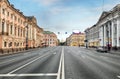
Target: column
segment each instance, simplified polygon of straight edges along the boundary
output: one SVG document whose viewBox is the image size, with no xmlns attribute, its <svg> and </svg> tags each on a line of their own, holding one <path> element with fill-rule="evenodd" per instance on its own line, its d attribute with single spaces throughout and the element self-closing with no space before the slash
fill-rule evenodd
<svg viewBox="0 0 120 79">
<path fill-rule="evenodd" d="M 104 46 L 106 46 L 106 24 L 102 27 L 104 27 L 104 37 L 103 42 L 104 40 L 103 44 L 104 42 Z"/>
<path fill-rule="evenodd" d="M 119 36 L 120 27 L 120 18 L 118 18 L 117 21 L 117 47 L 120 47 L 120 39 L 119 41 L 120 35 Z"/>
<path fill-rule="evenodd" d="M 114 23 L 115 25 L 114 21 L 115 21 L 113 18 L 112 23 L 112 47 L 116 46 L 115 45 L 114 36 Z"/>
<path fill-rule="evenodd" d="M 103 28 L 105 27 L 101 26 L 100 25 L 99 33 L 100 45 L 100 46 L 104 46 L 103 43 L 104 45 L 103 40 L 103 30 L 104 32 Z"/>
</svg>

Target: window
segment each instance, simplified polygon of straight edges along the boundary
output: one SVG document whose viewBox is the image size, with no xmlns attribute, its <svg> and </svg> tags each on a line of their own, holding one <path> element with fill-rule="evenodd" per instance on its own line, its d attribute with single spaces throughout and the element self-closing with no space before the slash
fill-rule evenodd
<svg viewBox="0 0 120 79">
<path fill-rule="evenodd" d="M 11 28 L 10 32 L 12 35 L 12 30 L 13 26 L 11 24 Z"/>
<path fill-rule="evenodd" d="M 4 47 L 7 47 L 7 42 L 4 42 Z"/>
<path fill-rule="evenodd" d="M 15 34 L 16 36 L 16 31 L 17 31 L 15 26 Z"/>
<path fill-rule="evenodd" d="M 13 14 L 11 14 L 11 19 L 13 19 Z"/>
<path fill-rule="evenodd" d="M 14 46 L 16 46 L 16 42 L 14 42 Z"/>
<path fill-rule="evenodd" d="M 5 9 L 2 9 L 2 13 L 5 14 Z"/>
<path fill-rule="evenodd" d="M 2 23 L 2 35 L 4 32 L 4 27 L 5 23 L 3 21 Z"/>
<path fill-rule="evenodd" d="M 20 28 L 18 28 L 18 37 L 20 34 Z"/>
<path fill-rule="evenodd" d="M 9 12 L 7 12 L 7 16 L 9 17 Z"/>
<path fill-rule="evenodd" d="M 9 24 L 7 24 L 7 32 L 9 36 Z"/>
<path fill-rule="evenodd" d="M 12 47 L 12 42 L 10 42 L 9 45 L 9 47 Z"/>
<path fill-rule="evenodd" d="M 21 30 L 21 38 L 22 36 L 22 28 Z"/>
</svg>

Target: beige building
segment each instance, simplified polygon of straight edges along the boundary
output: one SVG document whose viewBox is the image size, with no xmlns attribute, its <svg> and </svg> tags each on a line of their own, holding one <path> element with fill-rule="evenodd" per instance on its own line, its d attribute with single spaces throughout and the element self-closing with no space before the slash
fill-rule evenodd
<svg viewBox="0 0 120 79">
<path fill-rule="evenodd" d="M 43 33 L 43 29 L 38 26 L 36 21 L 35 17 L 31 16 L 33 17 L 26 17 L 21 11 L 15 8 L 14 9 L 14 5 L 11 5 L 8 0 L 0 0 L 0 52 L 10 52 L 19 51 L 29 48 L 37 47 L 41 46 L 42 40 L 42 35 L 43 37 L 42 31 Z"/>
<path fill-rule="evenodd" d="M 68 46 L 84 46 L 84 40 L 85 36 L 84 33 L 74 33 L 70 35 L 66 40 Z"/>
<path fill-rule="evenodd" d="M 46 47 L 57 46 L 58 45 L 58 41 L 57 36 L 55 33 L 48 31 L 44 31 L 43 35 L 44 33 L 44 44 L 42 44 Z"/>
</svg>

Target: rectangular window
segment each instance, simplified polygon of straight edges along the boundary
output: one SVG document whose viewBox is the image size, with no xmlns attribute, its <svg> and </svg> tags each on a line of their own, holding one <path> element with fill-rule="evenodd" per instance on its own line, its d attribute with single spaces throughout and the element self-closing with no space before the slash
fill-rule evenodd
<svg viewBox="0 0 120 79">
<path fill-rule="evenodd" d="M 7 32 L 9 36 L 9 24 L 7 24 Z"/>
<path fill-rule="evenodd" d="M 5 14 L 5 9 L 2 9 L 2 13 Z"/>
<path fill-rule="evenodd" d="M 11 24 L 11 28 L 10 32 L 12 35 L 12 30 L 13 26 Z"/>
<path fill-rule="evenodd" d="M 18 37 L 19 35 L 20 29 L 18 27 Z"/>
<path fill-rule="evenodd" d="M 21 38 L 22 36 L 22 28 L 21 30 Z"/>
<path fill-rule="evenodd" d="M 7 16 L 9 17 L 9 12 L 7 12 Z"/>
<path fill-rule="evenodd" d="M 4 47 L 7 47 L 7 42 L 4 42 Z"/>
<path fill-rule="evenodd" d="M 12 47 L 12 42 L 10 42 L 9 45 L 9 47 Z"/>
<path fill-rule="evenodd" d="M 2 23 L 2 34 L 4 34 L 4 27 L 5 23 L 3 21 Z"/>
<path fill-rule="evenodd" d="M 15 28 L 14 32 L 15 30 L 15 36 L 16 34 L 16 26 Z"/>
<path fill-rule="evenodd" d="M 13 19 L 13 14 L 11 14 L 11 19 Z"/>
</svg>

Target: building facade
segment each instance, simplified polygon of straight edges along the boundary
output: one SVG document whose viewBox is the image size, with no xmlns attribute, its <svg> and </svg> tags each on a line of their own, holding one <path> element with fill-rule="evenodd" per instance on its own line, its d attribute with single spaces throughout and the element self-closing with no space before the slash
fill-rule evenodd
<svg viewBox="0 0 120 79">
<path fill-rule="evenodd" d="M 74 33 L 70 35 L 66 40 L 67 46 L 84 46 L 84 43 L 85 37 L 84 33 Z"/>
<path fill-rule="evenodd" d="M 4 53 L 5 52 L 12 52 L 24 50 L 27 48 L 31 48 L 40 46 L 41 44 L 40 40 L 41 41 L 42 40 L 40 36 L 42 36 L 42 33 L 43 29 L 38 27 L 37 24 L 36 19 L 33 17 L 26 17 L 21 11 L 15 8 L 14 9 L 14 5 L 11 5 L 8 0 L 0 0 L 0 52 Z"/>
<path fill-rule="evenodd" d="M 57 35 L 55 33 L 48 31 L 44 31 L 43 35 L 44 33 L 44 45 L 43 43 L 44 47 L 45 47 L 58 46 L 58 42 Z"/>
<path fill-rule="evenodd" d="M 91 46 L 97 46 L 95 47 L 100 46 L 106 48 L 116 49 L 120 49 L 120 4 L 119 4 L 117 5 L 111 10 L 106 12 L 104 11 L 101 15 L 97 23 L 95 24 L 97 25 L 92 26 L 92 27 L 85 30 L 85 35 L 86 39 L 85 37 L 86 41 L 86 46 L 92 47 Z M 96 45 L 93 43 L 91 43 L 91 40 L 96 41 L 93 39 L 97 39 L 95 40 L 99 43 Z"/>
<path fill-rule="evenodd" d="M 91 47 L 96 47 L 100 46 L 99 33 L 99 29 L 100 27 L 96 24 L 97 25 L 93 25 L 92 27 L 86 29 L 85 32 L 85 36 L 86 42 L 85 40 L 85 45 Z"/>
<path fill-rule="evenodd" d="M 100 27 L 99 31 L 100 29 L 100 34 L 99 35 L 101 36 L 99 37 L 101 41 L 100 40 L 100 45 L 104 47 L 109 48 L 110 47 L 112 49 L 117 49 L 115 48 L 120 49 L 120 4 L 119 4 L 116 6 L 111 10 L 107 12 L 103 12 L 98 22 Z"/>
</svg>

